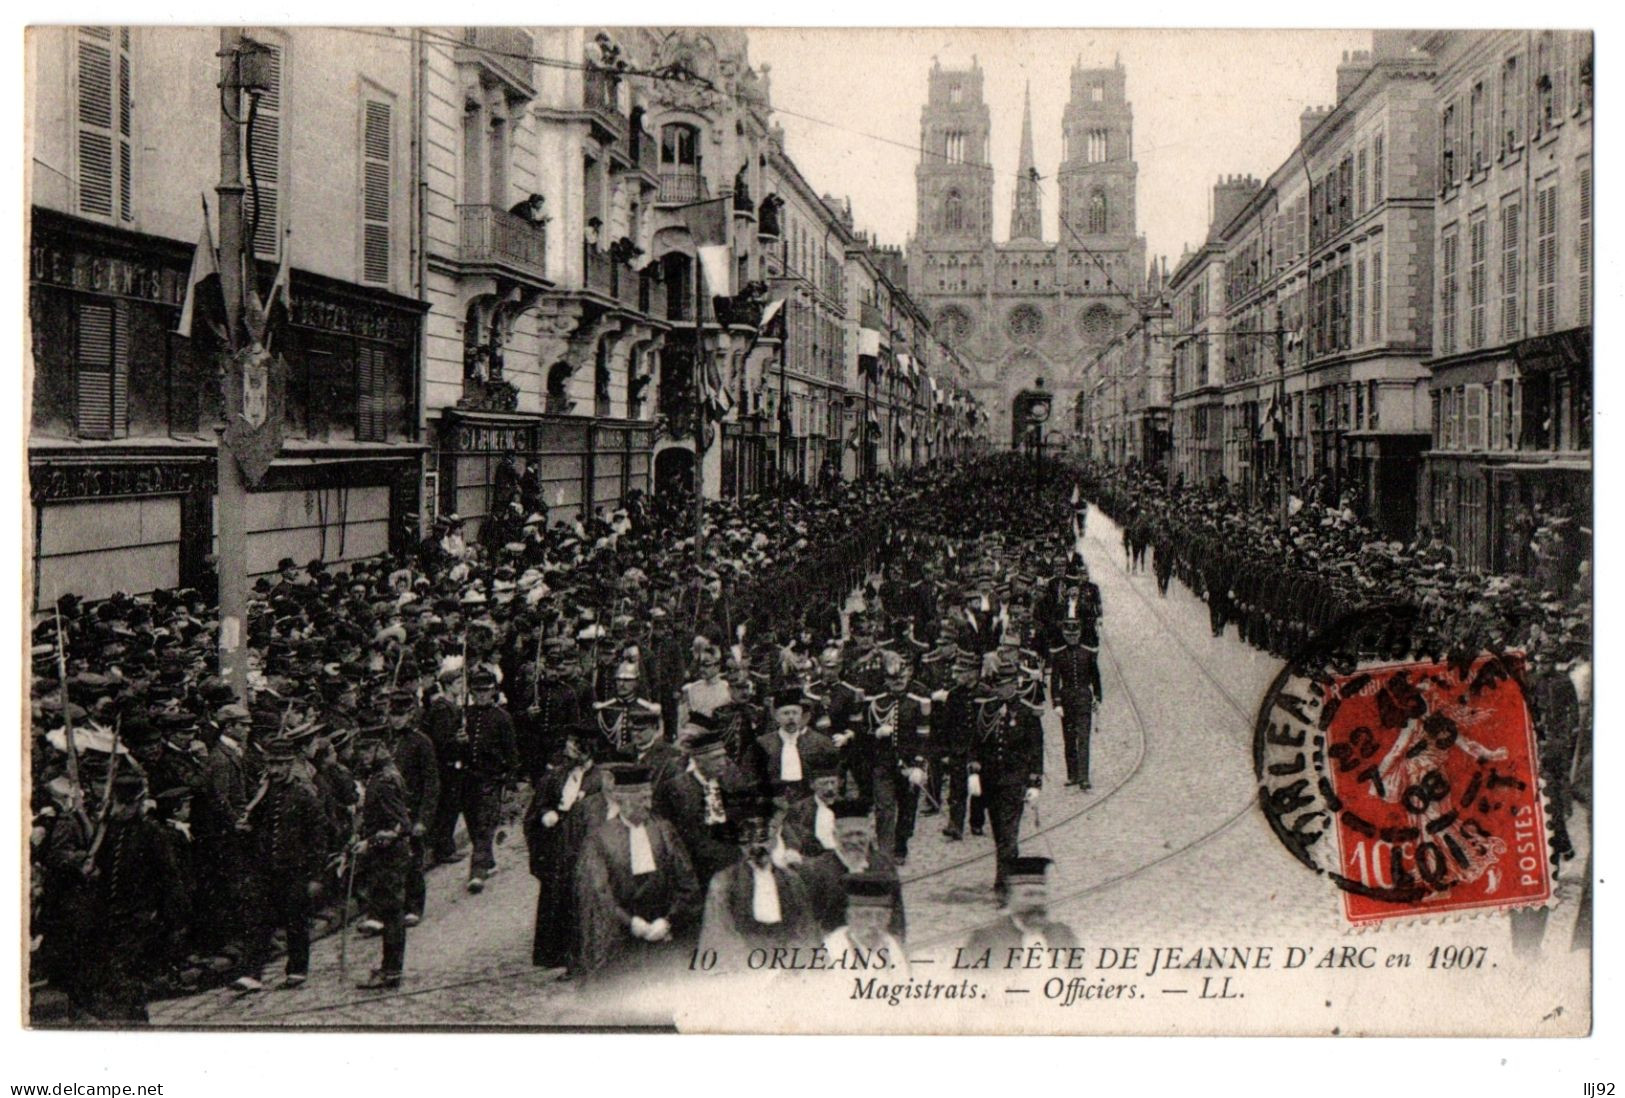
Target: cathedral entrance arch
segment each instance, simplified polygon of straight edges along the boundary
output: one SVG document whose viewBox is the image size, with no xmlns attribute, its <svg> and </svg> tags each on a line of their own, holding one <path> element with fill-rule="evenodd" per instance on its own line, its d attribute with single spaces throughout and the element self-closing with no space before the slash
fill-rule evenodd
<svg viewBox="0 0 1625 1098">
<path fill-rule="evenodd" d="M 1013 449 L 1021 449 L 1033 446 L 1050 433 L 1050 422 L 1054 413 L 1054 393 L 1047 387 L 1043 378 L 1039 377 L 1032 388 L 1022 389 L 1012 398 L 1010 407 L 1011 425 L 1011 445 Z"/>
</svg>

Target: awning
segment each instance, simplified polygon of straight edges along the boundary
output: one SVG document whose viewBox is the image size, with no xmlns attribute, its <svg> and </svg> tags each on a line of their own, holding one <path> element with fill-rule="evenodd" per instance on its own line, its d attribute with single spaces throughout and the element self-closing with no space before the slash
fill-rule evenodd
<svg viewBox="0 0 1625 1098">
<path fill-rule="evenodd" d="M 1521 371 L 1527 374 L 1536 374 L 1550 372 L 1558 369 L 1589 365 L 1591 358 L 1591 334 L 1589 329 L 1571 329 L 1566 331 L 1531 337 L 1514 344 L 1513 351 Z"/>
<path fill-rule="evenodd" d="M 1592 462 L 1575 459 L 1554 459 L 1546 462 L 1514 462 L 1490 466 L 1490 472 L 1494 473 L 1507 472 L 1525 474 L 1550 473 L 1583 473 L 1590 474 L 1593 470 Z"/>
</svg>

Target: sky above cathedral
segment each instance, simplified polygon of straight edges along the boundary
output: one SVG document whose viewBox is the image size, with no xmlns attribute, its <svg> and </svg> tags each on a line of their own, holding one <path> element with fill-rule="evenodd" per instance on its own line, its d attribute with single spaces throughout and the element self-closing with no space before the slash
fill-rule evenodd
<svg viewBox="0 0 1625 1098">
<path fill-rule="evenodd" d="M 902 244 L 915 227 L 915 180 L 921 115 L 934 56 L 946 68 L 967 67 L 974 55 L 985 73 L 984 95 L 991 115 L 995 240 L 1007 239 L 1020 140 L 1023 89 L 1030 80 L 1036 165 L 1040 173 L 1045 240 L 1059 239 L 1054 176 L 1061 158 L 1061 122 L 1075 62 L 1094 68 L 1122 60 L 1134 116 L 1134 155 L 1139 165 L 1138 228 L 1148 239 L 1148 254 L 1177 263 L 1183 247 L 1198 245 L 1207 233 L 1213 183 L 1222 175 L 1251 173 L 1262 180 L 1291 154 L 1299 140 L 1299 115 L 1306 106 L 1334 102 L 1335 70 L 1344 50 L 1370 49 L 1370 31 L 940 29 L 936 30 L 759 28 L 750 30 L 750 61 L 771 66 L 772 98 L 792 158 L 818 191 L 851 198 L 856 224 L 888 244 Z"/>
</svg>

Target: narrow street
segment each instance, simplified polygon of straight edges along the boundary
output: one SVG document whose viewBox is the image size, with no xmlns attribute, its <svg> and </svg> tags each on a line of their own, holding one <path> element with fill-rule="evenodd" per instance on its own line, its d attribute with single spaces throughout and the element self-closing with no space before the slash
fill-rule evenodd
<svg viewBox="0 0 1625 1098">
<path fill-rule="evenodd" d="M 1227 635 L 1212 637 L 1204 605 L 1176 581 L 1161 598 L 1151 572 L 1126 573 L 1118 529 L 1098 511 L 1090 511 L 1086 551 L 1090 572 L 1103 593 L 1104 698 L 1093 743 L 1092 790 L 1086 793 L 1062 786 L 1059 718 L 1045 714 L 1047 781 L 1040 803 L 1023 824 L 1023 851 L 1053 857 L 1051 915 L 1071 925 L 1085 942 L 1134 944 L 1250 941 L 1255 926 L 1268 925 L 1270 938 L 1326 943 L 1380 935 L 1386 946 L 1429 940 L 1425 927 L 1397 926 L 1354 934 L 1343 921 L 1336 889 L 1296 862 L 1277 842 L 1256 806 L 1249 745 L 1256 705 L 1277 669 L 1273 659 Z M 628 1016 L 625 1000 L 604 1004 L 528 964 L 535 894 L 518 828 L 509 829 L 498 850 L 502 869 L 479 897 L 462 891 L 467 862 L 433 871 L 426 921 L 410 932 L 406 983 L 398 993 L 361 993 L 350 986 L 376 960 L 377 941 L 350 935 L 345 980 L 339 968 L 340 936 L 316 943 L 309 985 L 296 991 L 267 990 L 245 995 L 224 989 L 154 1005 L 152 1021 L 164 1026 L 563 1026 L 665 1024 L 668 1018 Z M 941 816 L 921 816 L 904 878 L 911 955 L 949 951 L 994 916 L 991 837 L 951 843 L 940 837 Z M 1554 958 L 1564 958 L 1576 906 L 1571 901 L 1553 918 L 1546 940 Z M 1505 920 L 1497 920 L 1487 938 L 1498 951 L 1511 948 Z M 1563 882 L 1559 892 L 1572 901 L 1577 885 Z"/>
</svg>

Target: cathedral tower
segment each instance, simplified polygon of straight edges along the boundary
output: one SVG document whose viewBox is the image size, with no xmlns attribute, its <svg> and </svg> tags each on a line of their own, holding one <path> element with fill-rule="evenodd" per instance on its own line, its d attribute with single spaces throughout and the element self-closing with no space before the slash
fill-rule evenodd
<svg viewBox="0 0 1625 1098">
<path fill-rule="evenodd" d="M 1011 241 L 1023 240 L 1042 241 L 1042 228 L 1038 176 L 1034 162 L 1030 83 L 1025 91 L 1019 165 L 1013 198 L 1009 237 Z"/>
<path fill-rule="evenodd" d="M 922 111 L 920 144 L 923 151 L 917 170 L 917 217 L 916 240 L 952 244 L 975 244 L 992 240 L 993 174 L 988 155 L 990 126 L 989 111 L 983 99 L 983 72 L 973 59 L 970 69 L 944 69 L 934 61 L 930 75 L 928 101 Z"/>
<path fill-rule="evenodd" d="M 1061 241 L 1071 243 L 1073 233 L 1090 247 L 1132 241 L 1136 234 L 1137 166 L 1133 158 L 1133 132 L 1132 109 L 1126 98 L 1126 72 L 1119 61 L 1110 68 L 1072 68 L 1070 99 L 1063 116 L 1063 160 L 1059 172 Z"/>
</svg>

